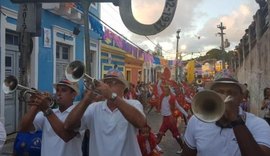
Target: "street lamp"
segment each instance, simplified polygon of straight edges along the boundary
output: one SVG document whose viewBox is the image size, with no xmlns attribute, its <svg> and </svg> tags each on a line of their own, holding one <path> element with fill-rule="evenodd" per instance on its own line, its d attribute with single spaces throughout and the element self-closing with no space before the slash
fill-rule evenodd
<svg viewBox="0 0 270 156">
<path fill-rule="evenodd" d="M 179 35 L 181 31 L 181 29 L 178 29 L 176 33 L 178 34 L 176 36 L 177 40 L 176 51 L 176 56 L 175 63 L 176 61 L 175 66 L 175 80 L 178 81 L 178 67 L 179 63 L 178 60 L 179 54 L 178 45 L 180 37 Z M 180 56 L 180 62 L 181 60 L 181 54 Z M 181 78 L 180 79 L 181 81 Z"/>
</svg>

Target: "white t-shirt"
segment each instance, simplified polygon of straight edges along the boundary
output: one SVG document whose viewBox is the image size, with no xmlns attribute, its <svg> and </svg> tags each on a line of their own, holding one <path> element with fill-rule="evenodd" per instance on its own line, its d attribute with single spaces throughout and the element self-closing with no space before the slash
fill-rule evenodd
<svg viewBox="0 0 270 156">
<path fill-rule="evenodd" d="M 5 127 L 2 123 L 1 121 L 0 124 L 0 151 L 1 151 L 5 142 L 6 138 L 6 134 Z"/>
<path fill-rule="evenodd" d="M 110 110 L 107 105 L 107 101 L 97 102 L 93 103 L 88 107 L 83 116 L 81 120 L 81 129 L 90 129 L 90 134 L 89 147 L 90 155 L 97 156 L 141 156 L 141 152 L 138 144 L 136 134 L 137 136 L 137 129 L 130 123 L 129 123 L 118 109 L 116 109 L 113 111 Z M 136 100 L 124 100 L 129 104 L 133 106 L 137 109 L 143 114 L 143 108 L 140 102 Z"/>
<path fill-rule="evenodd" d="M 44 116 L 42 112 L 39 112 L 36 116 L 33 123 L 37 131 L 38 130 L 42 130 L 42 137 L 41 152 L 41 156 L 81 156 L 82 152 L 81 148 L 83 137 L 80 133 L 68 142 L 67 143 L 60 138 L 54 131 L 46 117 Z M 75 105 L 70 106 L 68 109 L 61 113 L 59 109 L 53 109 L 54 112 L 57 117 L 63 122 L 64 122 L 66 118 L 71 111 L 74 107 Z"/>
<path fill-rule="evenodd" d="M 161 103 L 161 115 L 164 116 L 170 116 L 172 114 L 169 101 L 170 99 L 170 95 L 168 96 L 164 96 Z"/>
<path fill-rule="evenodd" d="M 192 116 L 188 123 L 187 128 L 184 135 L 184 140 L 187 145 L 192 149 L 197 149 L 197 156 L 207 156 L 211 155 L 216 156 L 241 156 L 240 150 L 232 128 L 223 128 L 222 130 L 214 123 L 205 123 L 199 120 L 194 116 Z M 270 148 L 270 126 L 262 119 L 250 113 L 246 113 L 246 125 L 249 130 L 258 144 L 264 145 Z"/>
</svg>

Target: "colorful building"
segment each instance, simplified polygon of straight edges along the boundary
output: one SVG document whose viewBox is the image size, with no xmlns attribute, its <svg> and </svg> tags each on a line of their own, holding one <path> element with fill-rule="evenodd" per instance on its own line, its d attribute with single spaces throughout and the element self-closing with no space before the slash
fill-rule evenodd
<svg viewBox="0 0 270 156">
<path fill-rule="evenodd" d="M 131 43 L 127 40 L 123 39 L 123 37 L 113 32 L 109 29 L 105 27 L 105 32 L 103 37 L 102 48 L 102 69 L 101 71 L 103 74 L 115 65 L 117 65 L 120 71 L 122 71 L 128 81 L 136 85 L 138 81 L 142 81 L 142 75 L 143 57 L 144 51 L 135 45 Z"/>
<path fill-rule="evenodd" d="M 26 87 L 35 87 L 40 91 L 45 91 L 54 94 L 53 84 L 65 77 L 64 72 L 66 65 L 75 60 L 85 61 L 84 44 L 84 33 L 79 33 L 84 30 L 82 15 L 82 11 L 80 5 L 76 3 L 43 3 L 39 10 L 35 4 L 21 5 L 11 3 L 10 0 L 1 0 L 0 3 L 1 12 L 0 17 L 0 32 L 1 70 L 0 79 L 2 84 L 6 76 L 13 75 L 19 78 L 23 70 L 22 66 L 25 61 L 19 61 L 20 57 L 23 53 L 19 49 L 19 44 L 21 39 L 19 34 L 16 30 L 22 23 L 26 22 L 28 29 L 35 25 L 37 32 L 34 34 L 39 36 L 37 37 L 33 36 L 30 42 L 29 61 L 30 66 L 28 68 L 27 79 L 29 86 Z M 19 91 L 5 95 L 1 90 L 0 101 L 0 120 L 5 123 L 5 127 L 8 133 L 12 133 L 17 130 L 20 119 L 27 109 L 27 105 L 23 104 L 19 104 L 18 95 L 19 97 Z M 91 74 L 98 78 L 100 74 L 99 66 L 100 62 L 100 42 L 99 40 L 102 33 L 99 28 L 102 27 L 97 20 L 90 16 L 89 15 L 91 28 L 90 33 L 90 46 L 92 58 Z M 100 7 L 97 2 L 90 7 L 90 11 L 98 17 L 100 14 Z M 17 16 L 19 7 L 25 8 L 26 6 L 28 11 L 23 10 L 25 14 L 25 19 L 19 18 Z M 83 91 L 83 87 L 81 83 L 81 94 Z M 79 100 L 81 95 L 76 99 Z"/>
<path fill-rule="evenodd" d="M 125 56 L 125 66 L 126 70 L 125 71 L 126 79 L 133 84 L 138 84 L 136 83 L 142 81 L 142 73 L 143 61 L 144 63 L 143 58 L 136 58 L 136 57 L 132 55 L 127 53 Z"/>
<path fill-rule="evenodd" d="M 125 73 L 125 54 L 126 52 L 121 49 L 117 48 L 113 46 L 109 45 L 103 43 L 101 46 L 101 74 L 103 79 L 105 75 L 105 74 L 116 65 L 117 65 L 118 70 L 124 73 Z"/>
</svg>

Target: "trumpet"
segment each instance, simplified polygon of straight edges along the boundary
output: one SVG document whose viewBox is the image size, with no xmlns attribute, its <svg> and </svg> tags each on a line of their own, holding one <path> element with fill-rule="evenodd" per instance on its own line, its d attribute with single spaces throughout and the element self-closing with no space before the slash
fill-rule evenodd
<svg viewBox="0 0 270 156">
<path fill-rule="evenodd" d="M 84 86 L 88 89 L 90 89 L 94 90 L 98 84 L 99 82 L 99 81 L 85 73 L 85 68 L 84 64 L 80 61 L 76 60 L 77 61 L 74 61 L 69 64 L 68 65 L 65 70 L 65 75 L 68 80 L 72 82 L 77 82 L 81 79 L 84 79 Z M 90 85 L 90 88 L 89 87 Z"/>
<path fill-rule="evenodd" d="M 200 92 L 199 92 L 194 96 L 192 101 L 191 108 L 193 112 L 195 117 L 204 122 L 214 122 L 220 119 L 223 115 L 225 111 L 225 103 L 232 100 L 231 96 L 229 96 L 225 98 L 219 94 L 211 90 L 205 90 Z"/>
<path fill-rule="evenodd" d="M 197 79 L 196 82 L 197 85 L 201 85 L 203 83 L 202 79 Z"/>
<path fill-rule="evenodd" d="M 28 95 L 32 96 L 34 94 L 38 94 L 42 93 L 38 91 L 37 90 L 29 88 L 25 86 L 19 84 L 17 78 L 15 76 L 11 75 L 10 75 L 6 77 L 2 85 L 2 89 L 5 94 L 9 94 L 15 92 L 16 90 L 20 90 L 23 91 L 22 96 L 24 101 L 27 102 L 29 102 L 26 99 Z M 52 107 L 53 107 L 53 106 L 55 102 L 54 98 L 51 96 L 47 97 L 50 99 L 50 105 L 48 106 Z"/>
</svg>

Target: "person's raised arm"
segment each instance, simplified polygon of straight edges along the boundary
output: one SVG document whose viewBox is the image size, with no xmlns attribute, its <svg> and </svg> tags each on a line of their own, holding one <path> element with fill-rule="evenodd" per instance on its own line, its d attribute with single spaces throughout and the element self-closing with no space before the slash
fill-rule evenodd
<svg viewBox="0 0 270 156">
<path fill-rule="evenodd" d="M 54 131 L 60 138 L 66 142 L 67 142 L 77 135 L 79 133 L 72 131 L 74 130 L 68 130 L 64 129 L 64 125 L 63 121 L 60 120 L 49 106 L 51 102 L 45 94 L 41 94 L 36 96 L 36 100 L 35 100 L 37 104 L 43 113 L 45 117 L 46 117 Z"/>
<path fill-rule="evenodd" d="M 136 108 L 133 106 L 127 103 L 121 96 L 117 96 L 114 100 L 113 103 L 115 103 L 117 107 L 121 112 L 126 119 L 135 127 L 137 128 L 141 128 L 145 126 L 146 124 L 146 119 L 143 113 L 142 105 L 138 102 L 136 106 Z M 108 102 L 112 102 L 110 100 L 112 96 L 112 91 L 108 85 L 102 82 L 100 82 L 100 85 L 96 88 L 101 91 L 102 95 L 107 99 L 108 99 Z"/>
<path fill-rule="evenodd" d="M 187 118 L 188 116 L 188 114 L 184 109 L 178 102 L 177 99 L 175 104 L 177 109 Z"/>
<path fill-rule="evenodd" d="M 82 100 L 80 101 L 70 113 L 66 119 L 64 124 L 64 128 L 67 130 L 72 130 L 76 129 L 80 127 L 81 119 L 84 113 L 87 108 L 91 103 L 95 97 L 96 95 L 92 91 L 87 89 Z"/>
<path fill-rule="evenodd" d="M 242 155 L 249 156 L 259 155 L 262 156 L 269 156 L 270 154 L 270 148 L 257 142 L 256 141 L 254 137 L 249 130 L 245 124 L 240 124 L 234 127 L 233 126 L 233 130 L 236 138 Z M 264 138 L 265 137 L 268 139 L 270 139 L 270 133 L 269 126 L 265 125 L 265 127 L 258 128 L 257 130 L 261 131 L 262 134 L 258 134 L 261 135 L 261 136 L 265 134 Z M 243 119 L 236 119 L 241 121 Z M 262 123 L 255 123 L 258 124 L 264 124 Z"/>
<path fill-rule="evenodd" d="M 118 108 L 126 119 L 133 125 L 137 128 L 143 128 L 146 124 L 146 119 L 144 115 L 136 108 L 131 105 L 127 104 L 125 100 L 123 98 L 117 97 L 114 102 L 118 104 L 117 105 Z"/>
<path fill-rule="evenodd" d="M 64 129 L 64 124 L 52 111 L 52 113 L 46 116 L 51 126 L 55 132 L 60 138 L 66 142 L 67 142 L 73 138 L 79 133 L 72 130 L 68 130 Z"/>
<path fill-rule="evenodd" d="M 20 124 L 20 131 L 25 132 L 34 131 L 35 129 L 33 122 L 37 114 L 40 110 L 36 104 L 33 97 L 32 97 L 29 102 L 30 108 L 27 113 L 23 116 L 21 121 Z"/>
<path fill-rule="evenodd" d="M 227 102 L 226 105 L 225 115 L 222 117 L 226 118 L 226 120 L 231 122 L 236 139 L 242 155 L 249 156 L 259 155 L 262 156 L 269 156 L 270 154 L 270 148 L 264 145 L 270 145 L 270 129 L 266 122 L 262 120 L 258 120 L 258 122 L 257 123 L 253 123 L 253 128 L 254 130 L 252 135 L 251 131 L 248 128 L 245 123 L 246 113 L 243 111 L 236 109 L 235 108 L 235 104 L 232 102 Z M 258 143 L 255 139 L 255 136 L 258 141 Z"/>
</svg>

